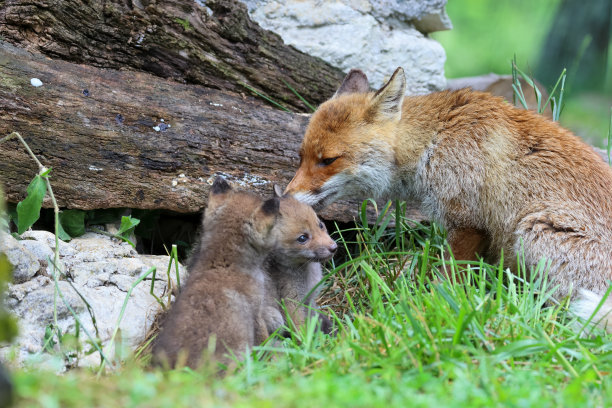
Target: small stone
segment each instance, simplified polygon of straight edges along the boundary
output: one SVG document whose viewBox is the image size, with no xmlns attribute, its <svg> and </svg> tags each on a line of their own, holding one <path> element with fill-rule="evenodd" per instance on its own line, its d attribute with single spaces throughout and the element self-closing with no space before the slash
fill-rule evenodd
<svg viewBox="0 0 612 408">
<path fill-rule="evenodd" d="M 8 260 L 13 266 L 13 278 L 14 282 L 19 283 L 25 282 L 29 280 L 40 270 L 41 266 L 36 256 L 26 248 L 16 239 L 12 236 L 8 234 L 2 233 L 0 236 L 0 252 L 6 254 Z"/>
<path fill-rule="evenodd" d="M 30 82 L 32 86 L 37 87 L 39 87 L 43 85 L 42 81 L 40 79 L 36 78 L 31 78 Z"/>
<path fill-rule="evenodd" d="M 84 96 L 88 97 L 90 94 L 88 90 L 89 89 L 84 89 L 82 92 Z"/>
</svg>

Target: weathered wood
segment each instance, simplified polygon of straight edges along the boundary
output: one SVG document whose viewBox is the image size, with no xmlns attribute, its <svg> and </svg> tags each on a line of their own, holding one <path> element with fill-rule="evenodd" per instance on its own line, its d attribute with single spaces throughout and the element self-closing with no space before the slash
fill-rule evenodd
<svg viewBox="0 0 612 408">
<path fill-rule="evenodd" d="M 24 49 L 39 52 L 50 57 L 105 68 L 140 70 L 177 81 L 237 92 L 249 93 L 244 83 L 297 110 L 306 112 L 307 108 L 292 92 L 285 82 L 293 87 L 309 102 L 317 104 L 331 96 L 343 76 L 340 70 L 284 44 L 281 38 L 274 33 L 263 29 L 249 18 L 245 6 L 237 0 L 209 0 L 204 3 L 192 0 L 108 0 L 102 1 L 80 0 L 63 1 L 31 0 L 0 0 L 0 35 L 7 41 Z"/>
<path fill-rule="evenodd" d="M 164 209 L 186 213 L 200 211 L 206 204 L 210 180 L 218 173 L 226 174 L 230 179 L 262 194 L 271 194 L 273 182 L 285 187 L 293 175 L 299 160 L 297 153 L 309 116 L 278 111 L 253 98 L 195 85 L 185 85 L 144 73 L 103 69 L 51 59 L 0 42 L 0 136 L 19 131 L 44 164 L 53 168 L 51 180 L 59 206 L 67 208 L 92 209 L 122 207 L 146 209 Z M 24 198 L 26 187 L 36 172 L 36 166 L 17 142 L 13 140 L 0 144 L 0 176 L 9 202 L 18 202 Z M 321 213 L 325 218 L 352 222 L 358 205 L 338 204 Z M 30 83 L 32 77 L 40 78 L 44 85 L 35 89 Z"/>
</svg>

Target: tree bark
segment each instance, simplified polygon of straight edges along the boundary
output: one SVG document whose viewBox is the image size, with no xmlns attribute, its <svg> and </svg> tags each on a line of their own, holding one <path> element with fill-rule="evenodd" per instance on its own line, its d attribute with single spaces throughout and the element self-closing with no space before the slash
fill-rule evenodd
<svg viewBox="0 0 612 408">
<path fill-rule="evenodd" d="M 44 165 L 52 168 L 51 181 L 59 205 L 64 208 L 93 209 L 121 207 L 148 209 L 163 209 L 186 213 L 200 212 L 205 206 L 210 184 L 215 175 L 222 174 L 242 188 L 271 195 L 273 182 L 285 187 L 299 164 L 298 150 L 308 119 L 307 115 L 279 111 L 254 98 L 194 85 L 181 84 L 145 73 L 103 69 L 51 59 L 0 42 L 0 135 L 6 135 L 13 131 L 19 131 Z M 9 202 L 18 202 L 24 198 L 27 185 L 37 171 L 36 166 L 16 139 L 0 144 L 0 175 Z M 323 218 L 346 222 L 353 221 L 358 205 L 341 203 L 322 211 Z M 30 79 L 36 77 L 44 83 L 39 87 L 31 86 Z"/>
<path fill-rule="evenodd" d="M 248 87 L 253 88 L 292 109 L 306 112 L 309 108 L 290 90 L 289 85 L 312 104 L 319 104 L 332 95 L 343 76 L 342 72 L 319 59 L 305 54 L 285 44 L 279 36 L 260 27 L 248 17 L 245 5 L 236 0 L 209 0 L 205 2 L 190 0 L 112 0 L 30 1 L 8 0 L 0 2 L 0 36 L 13 45 L 51 57 L 102 68 L 139 70 L 184 83 L 204 85 L 211 88 L 249 93 Z"/>
</svg>

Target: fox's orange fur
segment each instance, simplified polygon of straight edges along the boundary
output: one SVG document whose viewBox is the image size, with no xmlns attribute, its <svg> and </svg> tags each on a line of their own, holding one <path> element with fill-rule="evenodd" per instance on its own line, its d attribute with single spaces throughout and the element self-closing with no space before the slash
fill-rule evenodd
<svg viewBox="0 0 612 408">
<path fill-rule="evenodd" d="M 495 262 L 503 249 L 505 265 L 514 270 L 518 254 L 522 255 L 527 266 L 534 266 L 544 257 L 550 262 L 549 276 L 558 289 L 555 297 L 560 298 L 570 293 L 577 298 L 574 308 L 581 316 L 587 317 L 593 312 L 612 277 L 612 171 L 591 148 L 568 130 L 534 112 L 518 109 L 490 94 L 465 89 L 404 98 L 405 82 L 403 71 L 399 68 L 386 85 L 375 93 L 369 92 L 366 75 L 356 70 L 351 71 L 334 97 L 322 105 L 312 117 L 300 151 L 301 165 L 286 191 L 309 204 L 328 204 L 340 198 L 398 198 L 419 200 L 425 212 L 447 229 L 449 242 L 456 259 L 475 259 L 476 252 Z M 611 298 L 601 310 L 597 320 L 612 310 Z M 608 315 L 600 324 L 612 327 L 612 319 Z"/>
</svg>

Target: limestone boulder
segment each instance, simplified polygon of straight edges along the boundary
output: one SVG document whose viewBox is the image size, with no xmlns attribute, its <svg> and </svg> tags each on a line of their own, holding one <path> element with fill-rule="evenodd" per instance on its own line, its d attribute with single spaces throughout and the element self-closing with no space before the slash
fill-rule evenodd
<svg viewBox="0 0 612 408">
<path fill-rule="evenodd" d="M 325 1 L 311 0 L 246 0 L 251 17 L 262 26 L 279 34 L 285 42 L 308 54 L 316 56 L 346 72 L 352 68 L 362 69 L 367 75 L 373 88 L 378 88 L 397 67 L 402 66 L 406 73 L 408 94 L 422 94 L 443 89 L 446 83 L 444 75 L 445 52 L 440 44 L 425 35 L 429 32 L 452 27 L 444 8 L 447 0 L 362 0 L 358 1 L 340 0 Z"/>
</svg>

